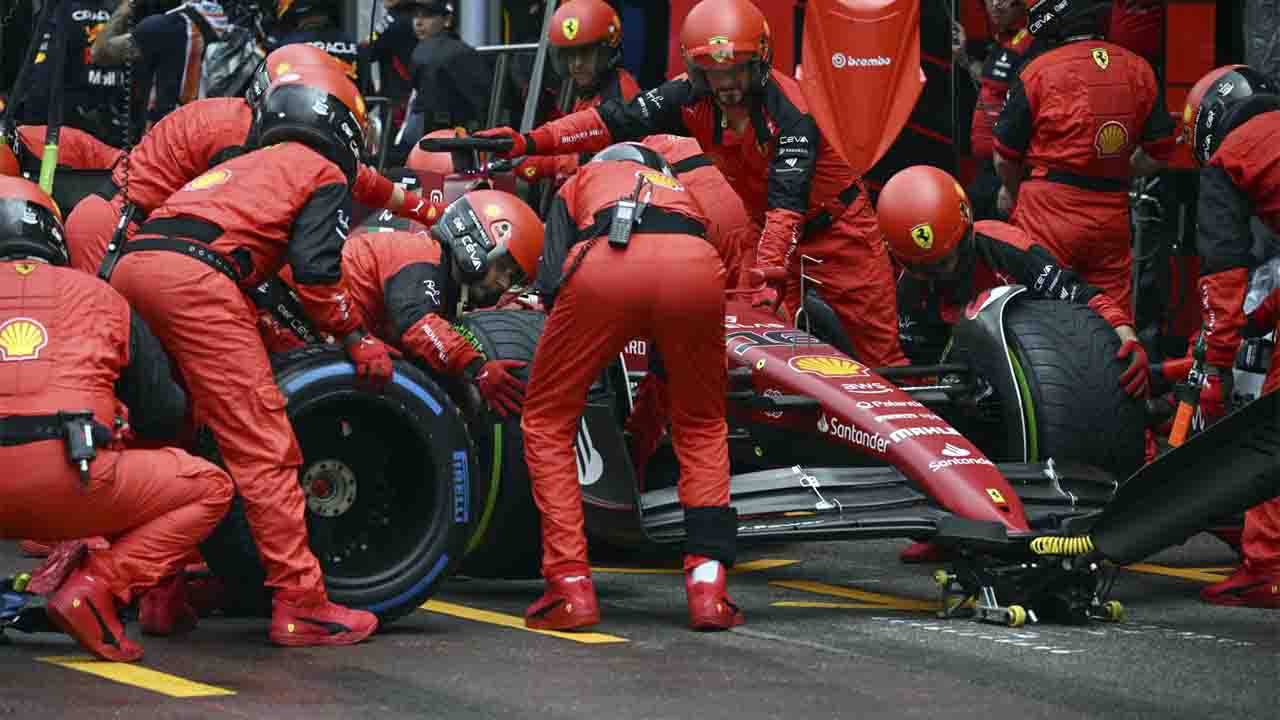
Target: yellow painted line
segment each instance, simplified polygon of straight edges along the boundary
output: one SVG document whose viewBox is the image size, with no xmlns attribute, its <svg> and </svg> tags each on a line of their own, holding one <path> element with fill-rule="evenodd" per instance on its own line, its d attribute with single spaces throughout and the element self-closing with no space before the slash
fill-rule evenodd
<svg viewBox="0 0 1280 720">
<path fill-rule="evenodd" d="M 525 627 L 523 617 L 459 605 L 436 600 L 430 600 L 419 607 L 428 611 L 538 634 L 551 636 L 586 644 L 603 644 L 629 642 L 626 638 L 602 633 L 586 632 L 567 632 L 531 629 Z"/>
<path fill-rule="evenodd" d="M 48 656 L 36 658 L 38 661 L 93 675 L 120 683 L 145 689 L 172 697 L 184 698 L 236 695 L 235 691 L 189 680 L 134 664 L 98 660 L 88 656 Z"/>
<path fill-rule="evenodd" d="M 1179 578 L 1208 583 L 1216 583 L 1227 579 L 1226 575 L 1208 572 L 1200 568 L 1179 568 L 1143 563 L 1136 563 L 1122 567 L 1128 570 L 1152 574 Z"/>
<path fill-rule="evenodd" d="M 876 603 L 852 603 L 830 602 L 802 601 L 779 601 L 770 604 L 774 607 L 822 608 L 829 609 L 865 609 L 888 610 L 897 610 L 901 608 L 892 607 Z"/>
<path fill-rule="evenodd" d="M 770 585 L 808 592 L 846 598 L 893 608 L 907 610 L 935 610 L 939 607 L 937 602 L 865 591 L 818 582 L 802 581 L 771 581 Z"/>
<path fill-rule="evenodd" d="M 797 564 L 800 560 L 780 559 L 770 559 L 766 558 L 737 564 L 727 572 L 731 575 L 752 572 L 757 572 Z M 683 573 L 682 568 L 611 567 L 592 567 L 592 572 L 604 574 L 671 575 L 678 575 Z"/>
</svg>

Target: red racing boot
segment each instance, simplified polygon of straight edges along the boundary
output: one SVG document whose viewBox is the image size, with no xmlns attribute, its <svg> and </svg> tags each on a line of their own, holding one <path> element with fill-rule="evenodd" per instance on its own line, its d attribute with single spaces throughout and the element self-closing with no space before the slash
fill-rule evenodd
<svg viewBox="0 0 1280 720">
<path fill-rule="evenodd" d="M 363 641 L 375 632 L 378 626 L 378 618 L 370 612 L 350 609 L 333 603 L 321 596 L 319 602 L 290 598 L 284 593 L 278 591 L 273 599 L 272 621 L 269 633 L 270 640 L 277 645 L 295 647 L 327 645 L 351 645 Z"/>
<path fill-rule="evenodd" d="M 720 562 L 700 555 L 686 555 L 684 560 L 685 584 L 689 614 L 689 624 L 692 629 L 702 631 L 714 631 L 727 630 L 744 622 L 743 613 L 727 594 L 725 569 Z"/>
<path fill-rule="evenodd" d="M 1247 561 L 1226 580 L 1204 587 L 1200 594 L 1202 601 L 1211 604 L 1229 606 L 1239 606 L 1270 609 L 1280 609 L 1280 568 L 1265 570 L 1253 568 Z"/>
<path fill-rule="evenodd" d="M 544 594 L 525 611 L 525 624 L 527 628 L 562 631 L 580 629 L 600 623 L 600 613 L 594 585 L 589 572 L 569 571 L 576 574 L 561 574 L 548 579 Z"/>
<path fill-rule="evenodd" d="M 198 620 L 197 614 L 190 601 L 186 577 L 180 572 L 165 579 L 143 594 L 139 602 L 139 620 L 143 633 L 149 635 L 166 636 L 188 632 L 196 627 Z"/>
<path fill-rule="evenodd" d="M 49 618 L 59 628 L 75 639 L 84 648 L 99 658 L 119 662 L 131 662 L 140 659 L 143 654 L 142 646 L 128 640 L 119 619 L 119 606 L 104 580 L 79 568 L 49 597 L 47 608 Z"/>
</svg>

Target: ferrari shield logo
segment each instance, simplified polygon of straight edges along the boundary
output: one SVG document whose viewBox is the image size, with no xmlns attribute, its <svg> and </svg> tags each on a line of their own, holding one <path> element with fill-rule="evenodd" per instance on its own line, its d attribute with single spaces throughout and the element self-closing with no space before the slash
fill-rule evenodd
<svg viewBox="0 0 1280 720">
<path fill-rule="evenodd" d="M 995 488 L 987 488 L 986 491 L 993 502 L 998 505 L 1006 505 L 1007 502 L 1000 491 Z"/>
<path fill-rule="evenodd" d="M 1108 51 L 1104 48 L 1096 48 L 1092 50 L 1092 57 L 1095 63 L 1100 69 L 1105 71 L 1109 67 L 1110 59 Z"/>
<path fill-rule="evenodd" d="M 733 46 L 730 42 L 727 36 L 712 36 L 708 41 L 708 45 L 714 46 L 710 54 L 712 59 L 718 63 L 726 63 L 731 61 L 734 53 Z"/>
<path fill-rule="evenodd" d="M 574 17 L 569 17 L 564 20 L 562 24 L 562 30 L 566 39 L 573 40 L 576 36 L 580 28 L 580 22 L 578 18 Z"/>
<path fill-rule="evenodd" d="M 921 248 L 927 250 L 932 248 L 934 241 L 934 233 L 930 224 L 926 223 L 915 226 L 911 230 L 911 235 L 916 245 Z"/>
<path fill-rule="evenodd" d="M 189 182 L 184 189 L 193 191 L 196 190 L 205 190 L 225 183 L 231 178 L 231 171 L 222 169 L 214 169 L 206 172 Z"/>
<path fill-rule="evenodd" d="M 15 271 L 20 275 L 24 276 L 29 275 L 35 271 L 36 265 L 32 263 L 16 263 L 14 266 Z"/>
</svg>

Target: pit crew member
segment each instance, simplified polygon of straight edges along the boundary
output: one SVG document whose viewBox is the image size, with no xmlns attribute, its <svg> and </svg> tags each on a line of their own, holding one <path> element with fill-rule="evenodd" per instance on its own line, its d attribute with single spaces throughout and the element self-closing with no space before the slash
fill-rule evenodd
<svg viewBox="0 0 1280 720">
<path fill-rule="evenodd" d="M 184 408 L 153 402 L 148 396 L 154 379 L 169 374 L 164 352 L 136 320 L 123 297 L 96 278 L 70 269 L 57 206 L 34 183 L 20 178 L 0 177 L 0 359 L 0 463 L 11 470 L 0 475 L 0 536 L 55 541 L 102 535 L 110 539 L 110 547 L 90 549 L 80 562 L 64 569 L 68 573 L 47 600 L 49 618 L 95 656 L 109 661 L 134 661 L 143 655 L 142 647 L 127 638 L 118 614 L 138 595 L 175 570 L 225 513 L 232 499 L 232 480 L 214 465 L 177 449 L 121 450 L 113 438 L 120 402 L 126 404 L 132 422 L 148 425 L 178 425 Z"/>
<path fill-rule="evenodd" d="M 476 134 L 482 136 L 511 138 L 514 146 L 507 156 L 558 154 L 598 150 L 614 142 L 663 133 L 693 136 L 739 194 L 760 229 L 755 262 L 761 268 L 788 267 L 781 294 L 784 310 L 791 316 L 800 308 L 800 255 L 814 256 L 824 262 L 806 265 L 806 272 L 823 284 L 817 290 L 840 318 L 861 361 L 876 367 L 907 364 L 899 344 L 894 283 L 888 255 L 879 237 L 874 211 L 862 184 L 818 130 L 796 81 L 770 67 L 773 41 L 763 15 L 750 0 L 703 0 L 690 11 L 681 30 L 681 47 L 689 73 L 638 96 L 628 104 L 614 101 L 552 121 L 522 135 L 507 126 Z M 764 288 L 753 298 L 757 304 L 772 306 L 779 300 L 777 288 Z"/>
<path fill-rule="evenodd" d="M 516 196 L 498 190 L 474 190 L 447 208 L 440 222 L 475 223 L 481 216 L 488 229 L 484 233 L 473 227 L 465 236 L 445 231 L 438 222 L 430 230 L 384 211 L 352 235 L 342 248 L 342 265 L 354 314 L 377 337 L 443 376 L 461 378 L 474 385 L 490 409 L 502 418 L 521 412 L 525 384 L 511 373 L 526 364 L 519 360 L 487 359 L 452 326 L 462 299 L 471 307 L 491 307 L 511 287 L 535 275 L 543 244 L 543 224 L 534 211 Z M 265 311 L 259 318 L 268 349 L 276 353 L 314 341 L 314 333 L 290 320 L 302 313 L 286 309 L 286 313 Z M 465 245 L 450 245 L 447 239 L 463 237 L 494 241 L 494 247 L 487 248 L 484 273 L 476 273 Z M 292 289 L 296 284 L 287 268 L 281 276 Z M 282 296 L 277 301 L 297 306 L 291 299 Z"/>
<path fill-rule="evenodd" d="M 639 143 L 623 143 L 604 149 L 560 188 L 547 220 L 547 238 L 538 272 L 537 291 L 550 313 L 533 361 L 522 424 L 534 498 L 542 513 L 544 595 L 526 610 L 525 621 L 529 628 L 567 630 L 595 625 L 601 619 L 587 558 L 582 503 L 572 448 L 589 385 L 632 338 L 652 338 L 662 350 L 672 404 L 673 434 L 681 469 L 679 490 L 688 535 L 683 567 L 691 628 L 722 631 L 742 622 L 742 615 L 725 590 L 725 568 L 734 564 L 737 529 L 736 513 L 729 505 L 728 461 L 725 418 L 724 271 L 719 250 L 706 235 L 706 221 L 696 201 L 657 153 Z M 634 201 L 641 222 L 629 220 L 626 207 Z"/>
<path fill-rule="evenodd" d="M 1225 414 L 1224 399 L 1231 396 L 1230 380 L 1245 321 L 1243 306 L 1252 266 L 1250 216 L 1257 216 L 1272 232 L 1280 232 L 1280 146 L 1274 141 L 1280 128 L 1280 100 L 1275 82 L 1247 65 L 1228 65 L 1211 71 L 1192 87 L 1183 117 L 1194 160 L 1201 167 L 1197 226 L 1201 271 L 1199 285 L 1210 379 L 1201 395 L 1201 406 L 1217 404 L 1219 414 Z M 1280 608 L 1280 499 L 1274 499 L 1248 510 L 1241 539 L 1243 565 L 1226 580 L 1203 588 L 1200 598 L 1211 604 Z M 1280 327 L 1273 302 L 1265 304 L 1251 319 L 1251 334 L 1260 335 Z M 1273 357 L 1262 392 L 1273 392 L 1280 387 L 1280 358 Z"/>
<path fill-rule="evenodd" d="M 1156 76 L 1145 59 L 1100 37 L 1109 4 L 1096 0 L 1038 0 L 1028 8 L 1028 30 L 1035 38 L 1036 48 L 1048 48 L 1027 61 L 1013 85 L 995 128 L 995 165 L 1002 182 L 1001 209 L 1012 207 L 1011 221 L 1116 303 L 1127 314 L 1131 314 L 1131 241 L 1128 188 L 1133 173 L 1131 158 L 1139 147 L 1157 161 L 1166 160 L 1173 147 L 1175 125 L 1163 105 Z"/>
<path fill-rule="evenodd" d="M 570 0 L 559 7 L 553 15 L 548 36 L 551 58 L 559 75 L 572 78 L 576 97 L 572 113 L 598 106 L 607 99 L 622 103 L 630 102 L 640 90 L 633 76 L 622 66 L 622 25 L 617 12 L 603 0 Z M 515 169 L 524 180 L 531 182 L 546 178 L 563 178 L 573 173 L 580 162 L 585 162 L 590 156 L 560 155 L 527 157 Z"/>
<path fill-rule="evenodd" d="M 376 630 L 376 616 L 329 602 L 320 565 L 308 546 L 304 498 L 297 477 L 301 454 L 257 328 L 256 313 L 245 291 L 276 275 L 286 261 L 292 267 L 302 303 L 321 330 L 334 336 L 347 351 L 359 381 L 377 388 L 391 379 L 392 363 L 388 348 L 358 324 L 342 274 L 341 249 L 349 229 L 351 210 L 350 186 L 356 181 L 364 121 L 358 90 L 336 66 L 304 77 L 290 72 L 273 83 L 262 99 L 255 118 L 256 149 L 213 168 L 183 186 L 155 210 L 124 247 L 109 280 L 150 325 L 178 367 L 191 398 L 195 420 L 211 429 L 244 504 L 247 518 L 274 593 L 269 637 L 274 643 L 289 646 L 356 644 Z"/>
<path fill-rule="evenodd" d="M 116 165 L 110 185 L 104 192 L 112 197 L 109 202 L 92 195 L 77 205 L 68 217 L 67 227 L 73 267 L 96 273 L 127 201 L 135 206 L 134 223 L 138 223 L 186 183 L 248 145 L 255 106 L 268 83 L 285 72 L 305 75 L 309 69 L 331 69 L 335 65 L 326 52 L 306 44 L 291 44 L 270 53 L 244 98 L 206 98 L 181 106 L 148 132 L 125 160 Z M 372 169 L 362 164 L 351 194 L 365 207 L 388 208 L 427 223 L 438 213 L 416 193 L 408 193 Z"/>
</svg>

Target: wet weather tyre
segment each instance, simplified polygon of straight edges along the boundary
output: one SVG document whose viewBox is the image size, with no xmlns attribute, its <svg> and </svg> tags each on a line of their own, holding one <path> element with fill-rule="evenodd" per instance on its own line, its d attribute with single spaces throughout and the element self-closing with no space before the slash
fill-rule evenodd
<svg viewBox="0 0 1280 720">
<path fill-rule="evenodd" d="M 1034 410 L 1027 429 L 1033 432 L 1036 453 L 1029 460 L 1059 459 L 1092 464 L 1123 480 L 1144 463 L 1145 443 L 1145 404 L 1128 396 L 1118 382 L 1127 362 L 1114 358 L 1121 344 L 1113 328 L 1087 306 L 1047 300 L 1018 299 L 1007 308 L 1004 321 L 1018 381 Z"/>
<path fill-rule="evenodd" d="M 528 470 L 524 460 L 523 439 L 519 416 L 504 420 L 483 408 L 469 424 L 477 446 L 478 482 L 487 488 L 467 555 L 460 570 L 460 574 L 485 578 L 535 578 L 540 576 L 541 552 L 539 514 L 532 496 Z M 530 364 L 512 373 L 526 383 L 536 346 L 546 318 L 545 313 L 523 310 L 491 310 L 469 313 L 458 322 L 475 341 L 487 359 L 521 360 Z"/>
<path fill-rule="evenodd" d="M 451 399 L 426 375 L 401 359 L 395 360 L 395 377 L 380 394 L 357 388 L 353 368 L 340 348 L 312 346 L 274 357 L 272 362 L 304 460 L 298 474 L 307 500 L 306 520 L 310 546 L 322 565 L 331 601 L 376 613 L 384 624 L 415 610 L 460 564 L 471 529 L 475 472 L 473 447 L 465 423 Z M 231 516 L 225 523 L 236 530 L 218 529 L 234 543 L 207 559 L 213 572 L 221 576 L 262 576 L 246 523 Z"/>
</svg>

